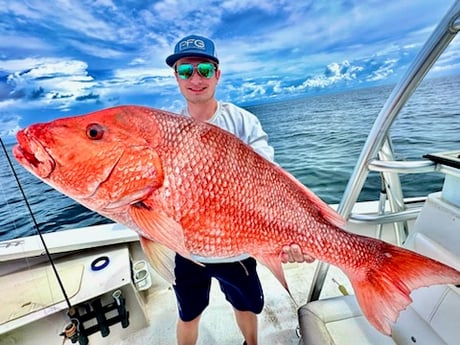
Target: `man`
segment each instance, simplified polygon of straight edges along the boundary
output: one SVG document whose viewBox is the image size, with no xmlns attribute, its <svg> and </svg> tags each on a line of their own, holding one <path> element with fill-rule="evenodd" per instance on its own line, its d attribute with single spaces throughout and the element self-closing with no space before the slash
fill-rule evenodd
<svg viewBox="0 0 460 345">
<path fill-rule="evenodd" d="M 175 269 L 176 281 L 174 287 L 180 316 L 177 326 L 177 340 L 179 345 L 193 345 L 197 343 L 200 316 L 208 304 L 210 287 L 212 277 L 217 279 L 226 298 L 233 306 L 237 323 L 242 333 L 247 345 L 257 345 L 257 316 L 262 310 L 264 302 L 262 288 L 256 270 L 256 261 L 246 254 L 231 258 L 193 257 L 197 261 L 204 263 L 204 268 L 176 254 L 176 265 Z M 233 104 L 215 100 L 215 90 L 221 75 L 214 44 L 210 39 L 196 35 L 191 35 L 181 39 L 175 46 L 174 53 L 166 58 L 166 63 L 173 68 L 180 91 L 186 100 L 187 105 L 182 111 L 183 115 L 214 124 L 232 133 L 248 144 L 257 152 L 270 161 L 274 161 L 274 150 L 268 143 L 267 135 L 255 115 Z M 296 262 L 311 261 L 309 257 L 302 254 L 298 246 L 285 247 L 281 256 L 283 262 Z"/>
</svg>

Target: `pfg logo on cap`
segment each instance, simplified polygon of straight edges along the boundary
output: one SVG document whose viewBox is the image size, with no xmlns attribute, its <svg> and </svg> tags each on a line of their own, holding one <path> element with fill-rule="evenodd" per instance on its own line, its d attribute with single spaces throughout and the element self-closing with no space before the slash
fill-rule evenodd
<svg viewBox="0 0 460 345">
<path fill-rule="evenodd" d="M 173 67 L 177 60 L 186 57 L 198 57 L 208 59 L 213 61 L 219 64 L 219 61 L 216 55 L 213 41 L 205 37 L 200 36 L 196 35 L 190 35 L 179 40 L 176 44 L 174 48 L 174 53 L 166 58 L 166 63 L 171 67 Z"/>
<path fill-rule="evenodd" d="M 186 40 L 180 42 L 179 47 L 179 49 L 180 51 L 192 49 L 198 49 L 205 50 L 206 48 L 205 42 L 202 40 L 200 39 L 190 38 Z"/>
</svg>

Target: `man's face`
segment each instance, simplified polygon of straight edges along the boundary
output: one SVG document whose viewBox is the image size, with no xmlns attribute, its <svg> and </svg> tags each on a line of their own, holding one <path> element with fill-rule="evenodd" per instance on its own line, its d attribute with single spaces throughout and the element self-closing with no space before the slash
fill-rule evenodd
<svg viewBox="0 0 460 345">
<path fill-rule="evenodd" d="M 216 70 L 212 76 L 208 79 L 199 74 L 196 67 L 199 63 L 211 63 L 215 64 L 213 61 L 201 58 L 193 57 L 185 57 L 177 61 L 175 67 L 175 75 L 181 92 L 188 102 L 193 103 L 197 103 L 206 102 L 214 98 L 216 86 L 220 77 L 220 70 Z M 181 64 L 191 64 L 195 67 L 192 75 L 187 79 L 182 79 L 179 75 L 177 71 Z"/>
</svg>

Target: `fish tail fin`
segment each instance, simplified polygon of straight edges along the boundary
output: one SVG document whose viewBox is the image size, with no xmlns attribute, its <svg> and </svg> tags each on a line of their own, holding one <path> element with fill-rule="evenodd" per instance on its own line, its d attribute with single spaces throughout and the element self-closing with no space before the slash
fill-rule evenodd
<svg viewBox="0 0 460 345">
<path fill-rule="evenodd" d="M 406 249 L 382 242 L 382 246 L 379 250 L 379 257 L 378 264 L 373 267 L 367 267 L 365 271 L 349 271 L 348 275 L 354 288 L 355 294 L 363 313 L 372 325 L 384 334 L 391 335 L 391 323 L 395 322 L 400 312 L 412 302 L 410 295 L 411 291 L 417 288 L 437 284 L 460 284 L 460 272 L 453 268 L 432 259 Z"/>
</svg>

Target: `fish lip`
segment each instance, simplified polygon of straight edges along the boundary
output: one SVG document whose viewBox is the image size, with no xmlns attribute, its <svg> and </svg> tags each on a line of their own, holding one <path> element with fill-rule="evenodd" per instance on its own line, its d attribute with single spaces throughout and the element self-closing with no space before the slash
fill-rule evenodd
<svg viewBox="0 0 460 345">
<path fill-rule="evenodd" d="M 25 129 L 18 132 L 17 135 L 18 144 L 13 147 L 13 156 L 28 170 L 29 170 L 41 178 L 48 178 L 54 170 L 56 166 L 55 161 L 40 142 L 40 141 L 30 134 L 28 130 Z"/>
</svg>

